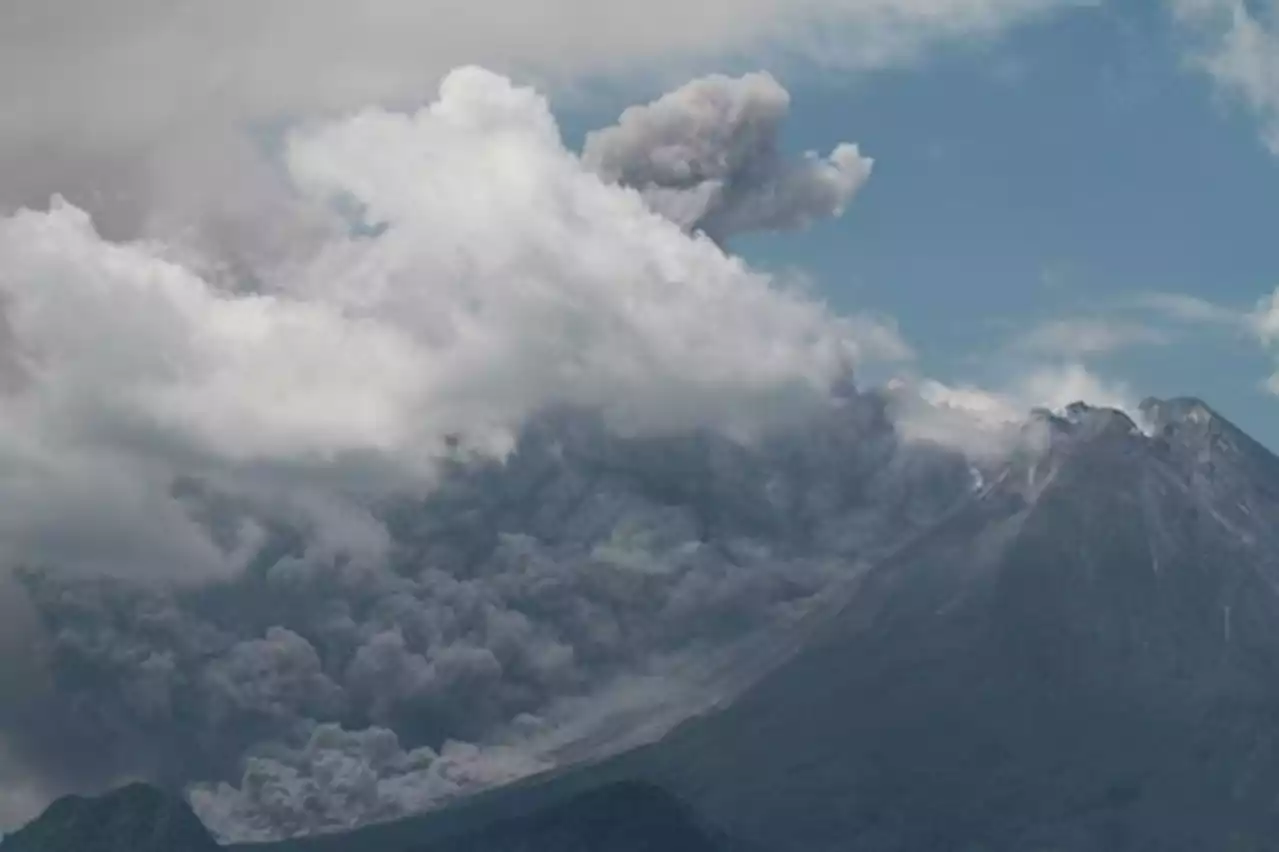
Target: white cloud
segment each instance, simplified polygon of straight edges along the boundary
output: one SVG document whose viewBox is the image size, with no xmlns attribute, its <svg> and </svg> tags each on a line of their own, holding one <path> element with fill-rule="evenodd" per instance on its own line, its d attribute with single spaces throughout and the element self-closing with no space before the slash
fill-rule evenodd
<svg viewBox="0 0 1280 852">
<path fill-rule="evenodd" d="M 1178 321 L 1196 323 L 1216 324 L 1226 326 L 1239 325 L 1242 315 L 1240 310 L 1215 303 L 1200 297 L 1180 293 L 1152 292 L 1141 295 L 1136 301 L 1138 307 L 1145 307 Z"/>
<path fill-rule="evenodd" d="M 1231 334 L 1257 341 L 1269 352 L 1273 366 L 1272 374 L 1263 385 L 1270 393 L 1276 393 L 1277 379 L 1274 368 L 1277 337 L 1280 332 L 1280 324 L 1277 319 L 1277 295 L 1274 291 L 1268 296 L 1264 296 L 1251 308 L 1233 307 L 1186 294 L 1168 293 L 1147 293 L 1138 300 L 1138 305 L 1180 322 L 1219 328 Z"/>
<path fill-rule="evenodd" d="M 1015 382 L 1011 387 L 1012 397 L 1027 407 L 1040 407 L 1057 410 L 1079 400 L 1094 406 L 1112 408 L 1132 415 L 1136 414 L 1138 400 L 1126 385 L 1101 378 L 1076 362 L 1056 365 L 1046 365 L 1032 370 Z"/>
<path fill-rule="evenodd" d="M 553 0 L 532 4 L 510 0 L 366 0 L 239 0 L 175 5 L 161 0 L 25 0 L 0 6 L 0 214 L 44 203 L 56 192 L 90 213 L 107 238 L 163 237 L 169 253 L 239 278 L 272 277 L 275 267 L 305 255 L 332 227 L 324 212 L 300 206 L 256 151 L 279 125 L 379 104 L 411 109 L 425 101 L 450 68 L 477 62 L 574 96 L 624 87 L 648 91 L 708 70 L 764 62 L 776 69 L 823 62 L 861 71 L 910 63 L 933 47 L 986 39 L 1076 0 L 713 0 L 701 3 L 611 4 L 605 14 L 596 0 Z"/>
<path fill-rule="evenodd" d="M 895 423 L 905 439 L 956 448 L 979 460 L 1002 456 L 1024 439 L 1022 429 L 1031 410 L 1037 408 L 1059 411 L 1074 402 L 1084 402 L 1092 406 L 1117 409 L 1136 419 L 1138 412 L 1138 400 L 1133 392 L 1122 383 L 1107 381 L 1092 373 L 1080 363 L 1062 363 L 1033 365 L 998 387 L 989 389 L 968 384 L 951 386 L 935 380 L 895 383 Z"/>
<path fill-rule="evenodd" d="M 1142 345 L 1156 345 L 1168 342 L 1168 336 L 1162 331 L 1140 323 L 1111 318 L 1095 318 L 1084 317 L 1049 321 L 1034 326 L 1016 337 L 1011 345 L 1016 350 L 1041 355 L 1063 357 L 1081 357 L 1103 355 L 1125 348 Z"/>
<path fill-rule="evenodd" d="M 313 518 L 335 495 L 377 494 L 420 485 L 451 439 L 482 453 L 502 454 L 524 417 L 557 402 L 599 408 L 616 427 L 639 431 L 710 427 L 741 435 L 820 403 L 830 382 L 857 360 L 910 354 L 892 327 L 864 318 L 841 318 L 649 211 L 635 191 L 607 185 L 565 150 L 543 98 L 480 69 L 463 69 L 446 78 L 438 101 L 412 115 L 372 110 L 292 136 L 285 159 L 293 181 L 318 202 L 346 198 L 383 229 L 377 236 L 335 236 L 250 292 L 230 290 L 208 280 L 152 243 L 115 243 L 99 237 L 86 213 L 65 203 L 0 219 L 0 289 L 10 387 L 0 434 L 0 499 L 8 508 L 0 522 L 6 558 L 86 562 L 146 573 L 148 564 L 184 565 L 195 574 L 234 569 L 251 551 L 258 531 L 251 523 L 217 547 L 169 490 L 176 474 L 213 478 L 223 489 Z"/>
<path fill-rule="evenodd" d="M 1213 82 L 1220 92 L 1252 112 L 1261 123 L 1264 141 L 1274 154 L 1277 149 L 1277 23 L 1274 2 L 1260 3 L 1254 8 L 1245 0 L 1171 0 L 1175 19 L 1187 30 L 1193 41 L 1193 61 Z"/>
<path fill-rule="evenodd" d="M 464 5 L 442 0 L 373 0 L 359 4 L 337 0 L 246 0 L 179 6 L 157 0 L 127 0 L 107 6 L 88 0 L 47 0 L 7 6 L 0 20 L 0 138 L 10 142 L 65 140 L 93 131 L 96 145 L 122 139 L 153 139 L 216 119 L 255 119 L 348 109 L 373 103 L 417 101 L 453 66 L 474 63 L 571 82 L 598 73 L 634 72 L 761 51 L 807 55 L 857 68 L 881 67 L 914 59 L 921 50 L 942 41 L 986 36 L 1059 6 L 1046 0 L 748 0 L 740 2 L 612 4 L 605 15 L 594 0 L 554 0 L 533 5 L 507 0 L 482 0 Z"/>
<path fill-rule="evenodd" d="M 1017 428 L 1027 411 L 1018 409 L 1015 401 L 1005 395 L 970 385 L 950 386 L 936 380 L 925 380 L 918 383 L 892 382 L 889 389 L 893 392 L 895 426 L 905 440 L 955 448 L 979 460 L 1003 455 L 1016 439 Z"/>
<path fill-rule="evenodd" d="M 1280 337 L 1280 317 L 1278 317 L 1278 302 L 1280 302 L 1280 289 L 1267 297 L 1263 297 L 1252 312 L 1248 316 L 1248 321 L 1254 334 L 1268 353 L 1273 365 L 1273 371 L 1264 384 L 1265 389 L 1274 395 L 1280 393 L 1280 372 L 1274 369 L 1277 358 L 1277 341 Z"/>
<path fill-rule="evenodd" d="M 1280 301 L 1280 289 L 1267 296 L 1262 297 L 1247 317 L 1254 333 L 1263 344 L 1275 344 L 1280 333 L 1280 319 L 1278 319 L 1278 301 Z"/>
</svg>

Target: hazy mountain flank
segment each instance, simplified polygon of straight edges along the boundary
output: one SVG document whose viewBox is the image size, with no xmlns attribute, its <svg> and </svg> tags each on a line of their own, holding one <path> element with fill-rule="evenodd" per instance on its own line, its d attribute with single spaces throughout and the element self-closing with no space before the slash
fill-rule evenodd
<svg viewBox="0 0 1280 852">
<path fill-rule="evenodd" d="M 648 849 L 758 849 L 779 852 L 1190 852 L 1275 850 L 1277 815 L 1277 459 L 1199 401 L 1146 402 L 1144 430 L 1120 412 L 1077 405 L 1060 414 L 1036 413 L 1028 427 L 1046 436 L 981 474 L 981 485 L 958 495 L 933 520 L 861 575 L 843 607 L 811 615 L 799 646 L 732 699 L 677 726 L 656 743 L 477 795 L 441 811 L 342 833 L 242 848 L 259 852 L 594 850 L 608 852 Z M 20 851 L 70 848 L 21 843 Z"/>
</svg>

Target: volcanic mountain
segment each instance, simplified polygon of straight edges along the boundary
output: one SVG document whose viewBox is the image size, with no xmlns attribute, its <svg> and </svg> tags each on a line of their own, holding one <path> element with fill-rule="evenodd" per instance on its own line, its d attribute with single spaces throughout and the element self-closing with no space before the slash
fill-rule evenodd
<svg viewBox="0 0 1280 852">
<path fill-rule="evenodd" d="M 778 852 L 1186 852 L 1275 850 L 1277 815 L 1277 457 L 1196 399 L 1144 402 L 1140 426 L 1122 412 L 1076 404 L 1059 413 L 1034 412 L 1018 446 L 1000 462 L 967 472 L 952 455 L 919 456 L 907 467 L 879 425 L 861 432 L 862 445 L 846 447 L 825 473 L 826 504 L 854 507 L 841 517 L 880 528 L 912 517 L 905 540 L 853 575 L 842 604 L 814 611 L 750 682 L 650 744 L 480 794 L 441 811 L 349 832 L 241 848 L 258 852 L 574 849 L 565 836 L 598 852 L 638 849 L 631 829 L 603 838 L 601 814 L 647 813 L 693 848 L 738 849 L 726 837 Z M 663 478 L 655 455 L 644 466 L 661 482 L 686 483 L 669 497 L 700 506 L 708 531 L 751 523 L 751 471 L 739 465 L 737 501 L 724 476 L 690 477 L 686 457 Z M 797 548 L 809 537 L 846 540 L 826 511 L 757 518 L 790 532 Z M 811 467 L 818 442 L 788 458 Z M 799 494 L 791 509 L 815 505 Z"/>
<path fill-rule="evenodd" d="M 1197 400 L 1144 403 L 1145 430 L 1117 411 L 1074 405 L 1060 415 L 1039 412 L 1028 426 L 1043 434 L 928 530 L 874 566 L 840 612 L 825 617 L 805 646 L 725 707 L 688 721 L 656 743 L 596 764 L 493 792 L 446 811 L 338 837 L 267 849 L 412 849 L 429 839 L 524 814 L 612 780 L 638 777 L 664 786 L 731 834 L 782 852 L 1105 851 L 1189 852 L 1275 849 L 1277 819 L 1277 458 Z"/>
</svg>

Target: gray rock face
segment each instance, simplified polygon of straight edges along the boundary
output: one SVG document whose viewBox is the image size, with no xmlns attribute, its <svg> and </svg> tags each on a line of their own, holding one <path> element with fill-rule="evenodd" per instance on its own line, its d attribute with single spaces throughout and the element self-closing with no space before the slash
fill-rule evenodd
<svg viewBox="0 0 1280 852">
<path fill-rule="evenodd" d="M 1057 421 L 1048 452 L 1006 469 L 1003 478 L 875 571 L 826 634 L 722 713 L 687 724 L 644 757 L 645 767 L 741 834 L 792 850 L 1133 850 L 1274 849 L 1277 802 L 1276 458 L 1197 403 L 1157 404 L 1157 437 L 1143 437 L 1123 415 L 1078 407 Z"/>
<path fill-rule="evenodd" d="M 56 801 L 38 818 L 0 843 L 3 852 L 209 852 L 220 849 L 182 798 L 143 784 L 132 784 L 98 797 L 67 796 Z"/>
<path fill-rule="evenodd" d="M 489 825 L 421 846 L 421 852 L 740 852 L 743 848 L 715 832 L 702 826 L 688 808 L 659 788 L 643 783 L 623 782 L 602 787 L 530 814 L 497 821 Z"/>
</svg>

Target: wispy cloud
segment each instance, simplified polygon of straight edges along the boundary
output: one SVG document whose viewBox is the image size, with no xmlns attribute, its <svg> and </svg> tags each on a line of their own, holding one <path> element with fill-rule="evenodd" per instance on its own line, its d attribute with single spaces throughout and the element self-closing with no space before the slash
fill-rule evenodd
<svg viewBox="0 0 1280 852">
<path fill-rule="evenodd" d="M 1059 410 L 1075 402 L 1111 408 L 1136 416 L 1138 397 L 1127 385 L 1101 377 L 1080 363 L 1067 361 L 1056 363 L 1032 363 L 998 386 L 984 387 L 972 384 L 949 384 L 931 379 L 914 382 L 894 382 L 890 389 L 895 392 L 895 422 L 905 439 L 953 447 L 975 458 L 999 457 L 1023 440 L 1020 428 L 1033 408 Z"/>
<path fill-rule="evenodd" d="M 1277 314 L 1277 291 L 1271 294 L 1261 297 L 1255 305 L 1248 307 L 1226 305 L 1188 294 L 1152 292 L 1141 295 L 1135 302 L 1136 307 L 1153 312 L 1178 323 L 1212 327 L 1240 338 L 1256 341 L 1269 351 L 1274 371 L 1264 385 L 1271 393 L 1276 393 L 1277 377 L 1275 369 L 1277 340 L 1280 335 Z"/>
<path fill-rule="evenodd" d="M 1169 332 L 1142 323 L 1120 319 L 1093 317 L 1077 317 L 1051 320 L 1034 326 L 1016 336 L 1009 346 L 1014 351 L 1043 355 L 1067 357 L 1081 357 L 1105 355 L 1122 349 L 1143 345 L 1161 345 L 1170 341 Z"/>
<path fill-rule="evenodd" d="M 1207 74 L 1220 92 L 1251 111 L 1260 121 L 1264 142 L 1274 154 L 1277 150 L 1277 34 L 1274 2 L 1269 4 L 1272 14 L 1268 15 L 1261 7 L 1255 11 L 1243 0 L 1171 0 L 1175 19 L 1187 32 L 1192 42 L 1192 62 Z"/>
<path fill-rule="evenodd" d="M 1134 301 L 1136 307 L 1149 309 L 1169 319 L 1184 323 L 1213 324 L 1228 327 L 1240 327 L 1246 316 L 1240 309 L 1219 304 L 1200 297 L 1181 293 L 1159 292 L 1150 292 L 1139 295 Z"/>
<path fill-rule="evenodd" d="M 1269 352 L 1272 361 L 1273 371 L 1264 384 L 1271 394 L 1280 394 L 1280 371 L 1275 370 L 1277 358 L 1277 342 L 1280 338 L 1280 316 L 1278 316 L 1278 302 L 1280 302 L 1280 287 L 1278 290 L 1260 300 L 1254 310 L 1248 314 L 1247 319 L 1255 336 Z"/>
</svg>

